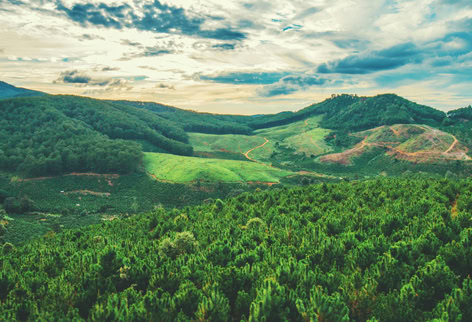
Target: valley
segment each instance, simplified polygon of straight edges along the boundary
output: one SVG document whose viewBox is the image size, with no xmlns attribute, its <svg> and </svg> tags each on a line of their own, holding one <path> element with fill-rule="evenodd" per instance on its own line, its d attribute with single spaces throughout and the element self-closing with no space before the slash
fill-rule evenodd
<svg viewBox="0 0 472 322">
<path fill-rule="evenodd" d="M 130 320 L 242 320 L 259 318 L 301 320 L 309 316 L 325 316 L 330 320 L 378 318 L 388 321 L 400 315 L 412 320 L 429 320 L 437 317 L 453 303 L 455 310 L 467 313 L 466 303 L 471 299 L 469 254 L 471 196 L 470 191 L 472 132 L 467 109 L 445 114 L 389 94 L 370 97 L 340 95 L 298 111 L 253 117 L 197 113 L 154 103 L 123 101 L 101 101 L 81 97 L 48 95 L 0 100 L 0 244 L 2 272 L 0 276 L 0 319 L 11 320 L 11 316 L 49 319 L 42 307 L 72 319 L 113 320 L 118 317 Z M 434 280 L 445 283 L 434 299 L 428 296 Z M 58 295 L 69 302 L 67 308 L 45 298 Z M 404 111 L 393 125 L 386 117 L 397 110 Z M 52 288 L 38 288 L 36 280 L 46 281 Z M 27 302 L 19 294 L 29 293 Z M 349 292 L 337 292 L 341 287 Z"/>
<path fill-rule="evenodd" d="M 472 0 L 307 1 L 57 0 L 0 0 L 0 237 L 0 321 L 208 322 L 472 322 Z"/>
</svg>

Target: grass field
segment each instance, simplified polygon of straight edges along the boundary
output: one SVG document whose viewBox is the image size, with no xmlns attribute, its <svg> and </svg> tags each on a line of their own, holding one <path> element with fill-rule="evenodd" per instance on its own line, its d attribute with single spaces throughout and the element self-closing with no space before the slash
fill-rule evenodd
<svg viewBox="0 0 472 322">
<path fill-rule="evenodd" d="M 269 158 L 273 152 L 277 151 L 280 145 L 293 150 L 298 154 L 303 154 L 307 156 L 325 154 L 333 149 L 327 145 L 324 139 L 330 132 L 329 130 L 318 127 L 323 116 L 316 116 L 305 120 L 285 125 L 256 131 L 256 135 L 259 136 L 266 137 L 270 142 L 262 149 L 255 150 L 251 155 L 256 159 L 265 160 Z"/>
<path fill-rule="evenodd" d="M 287 149 L 293 150 L 296 154 L 308 156 L 315 156 L 329 152 L 333 149 L 327 145 L 324 139 L 331 131 L 318 127 L 322 116 L 316 116 L 306 120 L 284 125 L 256 131 L 254 136 L 238 135 L 216 135 L 210 134 L 190 133 L 190 142 L 198 156 L 204 156 L 217 158 L 238 160 L 245 153 L 253 149 L 249 154 L 250 158 L 269 164 L 273 153 L 281 152 L 280 147 L 282 146 Z M 260 148 L 255 148 L 264 144 L 267 138 L 268 142 Z M 223 152 L 228 155 L 222 156 Z"/>
<path fill-rule="evenodd" d="M 189 142 L 194 147 L 194 151 L 213 152 L 244 153 L 251 149 L 264 143 L 264 138 L 259 136 L 235 135 L 227 134 L 229 135 L 200 134 L 202 133 L 189 133 Z"/>
<path fill-rule="evenodd" d="M 286 176 L 293 175 L 293 172 L 282 170 L 254 162 L 190 157 L 186 157 L 167 154 L 155 153 L 145 153 L 144 164 L 147 172 L 155 176 L 156 179 L 177 182 L 189 182 L 199 180 L 218 182 L 279 182 L 280 179 Z"/>
</svg>

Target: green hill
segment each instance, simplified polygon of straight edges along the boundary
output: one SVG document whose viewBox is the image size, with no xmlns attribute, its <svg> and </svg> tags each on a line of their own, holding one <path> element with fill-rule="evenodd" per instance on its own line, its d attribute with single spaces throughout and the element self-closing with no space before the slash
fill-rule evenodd
<svg viewBox="0 0 472 322">
<path fill-rule="evenodd" d="M 472 225 L 470 219 L 472 208 L 471 181 L 397 180 L 393 179 L 311 186 L 304 188 L 271 190 L 253 194 L 247 193 L 226 201 L 217 200 L 200 206 L 168 211 L 160 210 L 127 219 L 108 221 L 85 228 L 50 234 L 17 248 L 9 243 L 2 246 L 0 282 L 0 320 L 143 321 L 368 321 L 470 321 L 472 317 L 471 303 L 472 299 Z"/>
<path fill-rule="evenodd" d="M 159 116 L 182 125 L 185 131 L 192 132 L 215 134 L 250 134 L 252 130 L 246 123 L 252 118 L 248 116 L 227 115 L 204 113 L 181 109 L 156 103 L 148 102 L 118 101 L 109 101 L 151 111 Z"/>
<path fill-rule="evenodd" d="M 153 175 L 156 179 L 174 182 L 191 182 L 199 180 L 214 182 L 262 182 L 271 184 L 279 182 L 281 178 L 291 175 L 296 175 L 292 172 L 286 171 L 263 164 L 248 161 L 226 160 L 207 158 L 186 157 L 157 153 L 145 153 L 144 160 L 144 165 L 147 172 Z"/>
<path fill-rule="evenodd" d="M 407 100 L 394 94 L 384 94 L 371 97 L 359 97 L 356 95 L 341 94 L 343 95 L 336 95 L 322 102 L 307 107 L 297 112 L 285 112 L 274 115 L 266 115 L 255 118 L 249 125 L 254 128 L 267 128 L 299 121 L 314 115 L 324 115 L 321 126 L 325 128 L 346 131 L 359 130 L 363 130 L 383 125 L 402 124 L 425 124 L 438 127 L 446 116 L 446 114 L 433 108 L 417 104 Z"/>
<path fill-rule="evenodd" d="M 40 96 L 46 95 L 45 93 L 28 89 L 17 87 L 7 83 L 0 81 L 0 99 L 19 97 L 23 97 Z"/>
<path fill-rule="evenodd" d="M 45 96 L 41 97 L 0 100 L 0 170 L 13 171 L 30 176 L 51 175 L 74 171 L 116 172 L 123 173 L 134 171 L 140 164 L 142 157 L 141 147 L 133 141 L 144 141 L 167 152 L 184 155 L 192 155 L 192 148 L 188 143 L 188 136 L 180 127 L 147 111 L 121 105 L 116 105 L 93 99 L 71 96 Z"/>
</svg>

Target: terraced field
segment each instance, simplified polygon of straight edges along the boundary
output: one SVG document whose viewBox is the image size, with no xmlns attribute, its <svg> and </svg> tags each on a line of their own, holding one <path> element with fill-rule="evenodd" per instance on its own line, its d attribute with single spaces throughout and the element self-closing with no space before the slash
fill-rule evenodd
<svg viewBox="0 0 472 322">
<path fill-rule="evenodd" d="M 191 182 L 199 180 L 214 182 L 243 182 L 266 183 L 271 184 L 278 183 L 281 178 L 295 174 L 292 172 L 275 168 L 255 162 L 191 157 L 187 157 L 158 153 L 145 153 L 144 162 L 146 171 L 158 180 L 176 182 Z"/>
</svg>

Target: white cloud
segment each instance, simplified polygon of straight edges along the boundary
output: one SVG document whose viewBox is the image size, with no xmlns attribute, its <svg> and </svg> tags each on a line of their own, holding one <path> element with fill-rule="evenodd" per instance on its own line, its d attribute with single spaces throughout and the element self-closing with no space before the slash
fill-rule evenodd
<svg viewBox="0 0 472 322">
<path fill-rule="evenodd" d="M 289 108 L 301 108 L 304 104 L 327 97 L 333 92 L 367 93 L 394 92 L 424 102 L 420 95 L 429 95 L 427 101 L 442 108 L 463 106 L 469 97 L 466 93 L 471 84 L 470 78 L 456 78 L 456 85 L 450 81 L 455 77 L 443 67 L 437 67 L 437 74 L 430 70 L 440 43 L 444 52 L 470 48 L 471 43 L 462 37 L 441 43 L 441 38 L 452 32 L 461 31 L 459 21 L 472 18 L 472 8 L 450 4 L 443 0 L 387 0 L 375 1 L 367 0 L 267 1 L 261 0 L 245 1 L 187 0 L 160 1 L 170 6 L 184 8 L 186 17 L 203 19 L 202 30 L 228 29 L 244 33 L 245 39 L 217 39 L 170 29 L 164 34 L 125 26 L 120 29 L 108 28 L 91 23 L 79 24 L 57 10 L 54 2 L 47 2 L 40 7 L 37 1 L 31 0 L 22 6 L 2 2 L 5 11 L 0 11 L 1 38 L 0 80 L 52 93 L 84 94 L 84 89 L 70 84 L 53 83 L 66 70 L 76 70 L 96 78 L 113 77 L 127 80 L 129 87 L 111 92 L 87 87 L 86 94 L 96 97 L 138 99 L 146 99 L 183 107 L 229 113 L 275 112 Z M 321 88 L 312 88 L 292 92 L 282 97 L 262 98 L 257 96 L 258 84 L 224 84 L 196 79 L 191 75 L 208 75 L 254 71 L 281 72 L 297 75 L 316 74 L 318 65 L 361 53 L 369 53 L 409 41 L 428 54 L 423 60 L 391 70 L 355 75 L 334 74 L 341 82 L 333 82 Z M 471 65 L 472 61 L 464 53 L 460 58 L 453 56 L 444 57 L 443 63 L 463 68 Z M 383 75 L 390 77 L 405 77 L 400 81 L 384 84 L 377 80 Z M 127 2 L 139 16 L 143 3 Z M 428 79 L 417 79 L 408 72 L 413 70 L 416 74 L 428 73 Z M 63 4 L 69 8 L 83 0 L 64 0 Z M 148 49 L 162 50 L 162 54 L 146 55 Z M 441 96 L 433 94 L 446 88 L 448 92 Z M 105 72 L 101 70 L 107 66 L 114 70 Z M 165 86 L 174 87 L 176 90 L 165 90 Z M 101 1 L 90 0 L 89 3 L 99 4 Z M 145 79 L 132 79 L 144 75 Z M 157 84 L 166 85 L 156 89 Z"/>
</svg>

